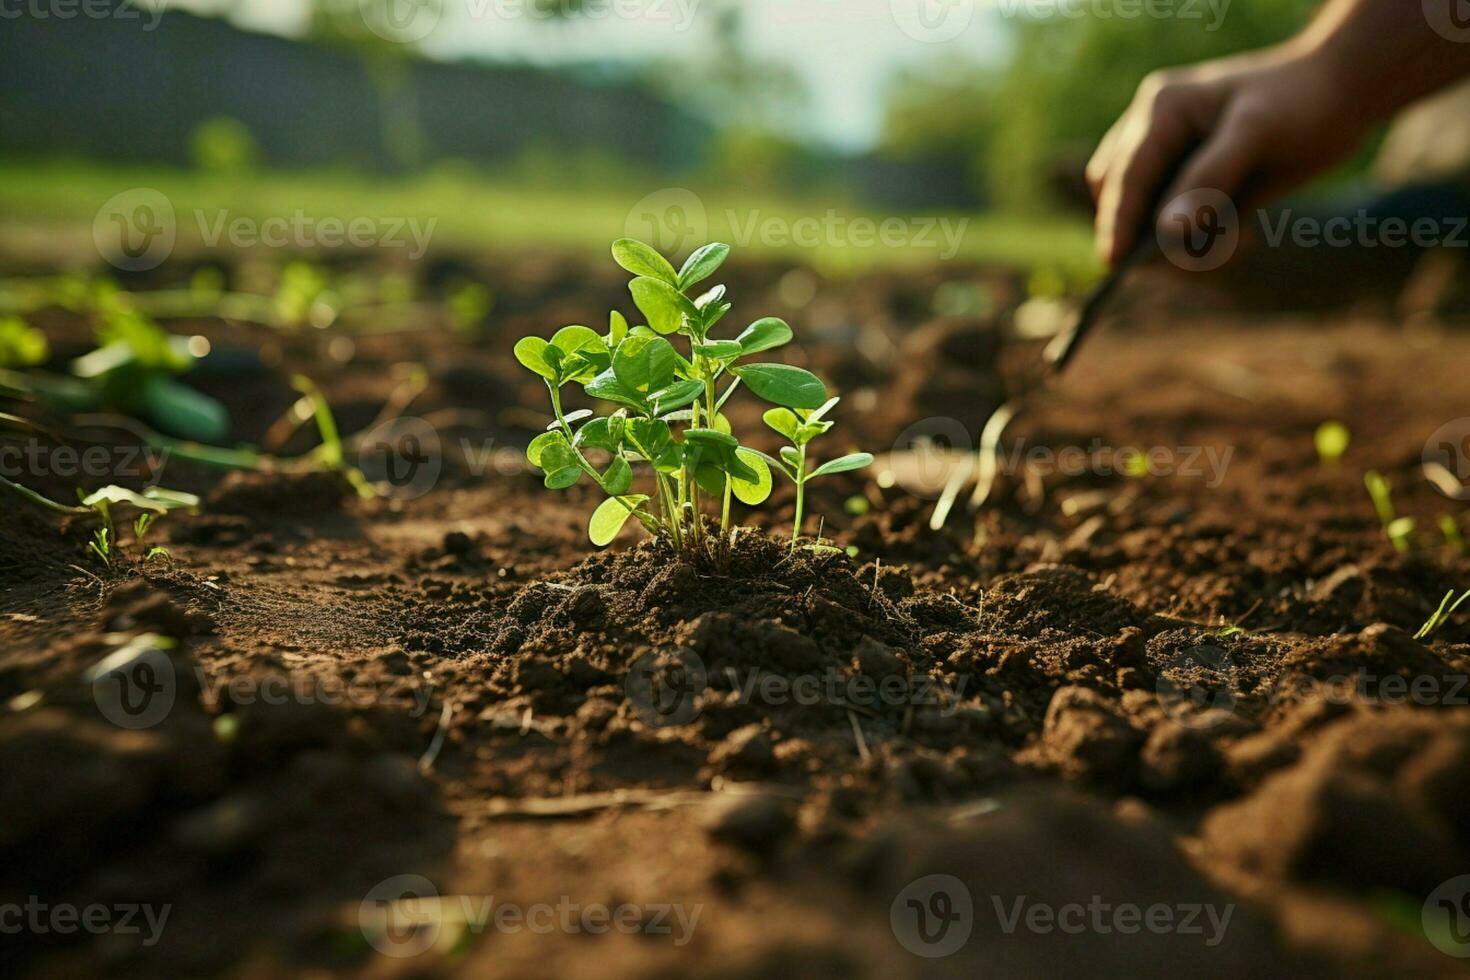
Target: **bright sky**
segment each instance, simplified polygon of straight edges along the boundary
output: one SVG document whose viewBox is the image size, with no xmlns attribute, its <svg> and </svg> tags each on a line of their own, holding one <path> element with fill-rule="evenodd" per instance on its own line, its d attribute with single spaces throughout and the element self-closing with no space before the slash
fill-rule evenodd
<svg viewBox="0 0 1470 980">
<path fill-rule="evenodd" d="M 871 143 L 880 122 L 882 82 L 895 68 L 957 53 L 988 62 L 1000 59 L 1008 46 L 1004 21 L 996 9 L 973 0 L 740 0 L 747 48 L 752 56 L 789 63 L 808 86 L 814 111 L 811 123 L 820 138 L 852 149 Z M 403 14 L 401 29 L 435 57 L 508 59 L 550 64 L 598 59 L 675 58 L 704 47 L 716 7 L 707 0 L 587 0 L 583 16 L 566 21 L 549 21 L 535 14 L 531 0 L 442 0 L 440 14 L 414 6 L 423 0 L 390 0 Z M 167 5 L 210 13 L 228 13 L 234 21 L 251 29 L 297 34 L 305 24 L 309 5 L 301 0 L 166 0 Z"/>
</svg>

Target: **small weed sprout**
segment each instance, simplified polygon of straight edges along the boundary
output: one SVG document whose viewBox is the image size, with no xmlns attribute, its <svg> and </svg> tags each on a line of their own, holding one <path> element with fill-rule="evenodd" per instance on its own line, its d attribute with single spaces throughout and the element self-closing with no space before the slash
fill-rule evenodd
<svg viewBox="0 0 1470 980">
<path fill-rule="evenodd" d="M 1469 589 L 1456 600 L 1453 588 L 1447 593 L 1436 611 L 1415 635 L 1415 640 L 1426 640 L 1431 638 L 1466 601 L 1470 599 Z"/>
<path fill-rule="evenodd" d="M 1457 554 L 1464 554 L 1466 550 L 1466 543 L 1455 518 L 1449 514 L 1441 514 L 1438 521 L 1439 526 L 1448 547 Z"/>
<path fill-rule="evenodd" d="M 1386 537 L 1400 553 L 1409 553 L 1416 524 L 1412 517 L 1398 517 L 1392 501 L 1391 489 L 1387 480 L 1378 471 L 1369 471 L 1365 474 L 1364 481 Z"/>
<path fill-rule="evenodd" d="M 802 465 L 783 463 L 741 445 L 722 409 L 740 386 L 784 412 L 791 430 L 814 425 L 813 436 L 831 427 L 820 419 L 835 403 L 819 378 L 804 369 L 779 363 L 749 362 L 750 357 L 788 344 L 793 334 L 787 323 L 772 316 L 756 320 L 730 340 L 710 335 L 732 307 L 721 284 L 693 292 L 720 268 L 731 249 L 715 242 L 697 249 L 678 271 L 650 245 L 624 238 L 612 247 L 614 261 L 634 276 L 628 288 L 647 325 L 630 326 L 622 314 L 612 311 L 606 335 L 580 325 L 563 327 L 550 338 L 524 337 L 513 348 L 519 362 L 544 380 L 555 419 L 528 447 L 527 457 L 543 474 L 548 489 L 563 490 L 589 477 L 608 497 L 591 516 L 588 536 L 597 547 L 608 545 L 631 517 L 687 553 L 724 552 L 730 543 L 732 498 L 752 506 L 765 502 L 772 490 L 771 462 L 798 482 L 798 534 L 807 479 L 868 464 L 870 456 L 848 457 L 808 473 L 805 468 L 805 443 L 790 448 Z M 564 410 L 562 392 L 574 383 L 592 398 L 618 406 L 610 414 Z M 652 493 L 633 493 L 634 465 L 648 468 Z M 717 531 L 707 528 L 702 499 L 708 496 L 721 513 Z M 687 355 L 670 342 L 673 337 L 685 338 Z M 594 466 L 593 456 L 607 461 Z"/>
<path fill-rule="evenodd" d="M 1324 422 L 1316 429 L 1314 439 L 1316 450 L 1323 466 L 1330 469 L 1335 468 L 1339 463 L 1349 447 L 1351 440 L 1351 433 L 1343 423 L 1333 420 Z"/>
</svg>

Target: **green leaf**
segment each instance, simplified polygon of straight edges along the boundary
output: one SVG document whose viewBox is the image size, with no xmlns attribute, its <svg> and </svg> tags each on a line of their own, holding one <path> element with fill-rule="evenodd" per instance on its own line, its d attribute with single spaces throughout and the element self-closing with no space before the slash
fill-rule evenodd
<svg viewBox="0 0 1470 980">
<path fill-rule="evenodd" d="M 780 458 L 790 467 L 792 472 L 803 478 L 806 476 L 802 470 L 803 465 L 800 452 L 798 449 L 788 446 L 780 448 Z"/>
<path fill-rule="evenodd" d="M 539 337 L 529 336 L 517 341 L 513 350 L 516 359 L 526 368 L 550 381 L 556 381 L 557 371 L 546 359 L 546 352 L 550 345 L 547 341 Z"/>
<path fill-rule="evenodd" d="M 589 524 L 589 538 L 596 547 L 604 547 L 612 542 L 635 511 L 650 499 L 647 495 L 613 496 L 605 501 L 593 512 Z"/>
<path fill-rule="evenodd" d="M 767 317 L 756 321 L 748 326 L 736 339 L 746 356 L 778 347 L 791 341 L 793 334 L 791 328 L 785 321 L 774 317 Z"/>
<path fill-rule="evenodd" d="M 824 383 L 814 375 L 804 369 L 782 364 L 754 364 L 730 368 L 758 397 L 775 404 L 793 408 L 817 408 L 827 400 L 827 393 Z"/>
<path fill-rule="evenodd" d="M 796 415 L 790 409 L 782 408 L 775 408 L 764 412 L 763 420 L 767 426 L 793 443 L 795 443 L 800 422 Z"/>
<path fill-rule="evenodd" d="M 714 467 L 724 474 L 751 482 L 758 482 L 758 474 L 738 456 L 739 443 L 732 435 L 713 429 L 689 429 L 684 434 L 687 453 L 696 467 Z M 718 482 L 718 492 L 723 493 L 723 476 Z"/>
<path fill-rule="evenodd" d="M 568 413 L 566 413 L 561 420 L 554 419 L 547 425 L 546 430 L 549 431 L 560 429 L 564 420 L 569 425 L 590 417 L 594 414 L 591 410 L 585 409 L 581 409 Z"/>
<path fill-rule="evenodd" d="M 0 317 L 0 368 L 28 367 L 43 363 L 49 356 L 50 351 L 46 336 L 38 330 L 30 326 L 18 316 Z"/>
<path fill-rule="evenodd" d="M 861 469 L 871 465 L 874 461 L 874 455 L 865 452 L 847 455 L 827 462 L 815 469 L 809 476 L 813 477 L 824 476 Z"/>
<path fill-rule="evenodd" d="M 85 497 L 82 501 L 83 506 L 96 508 L 99 504 L 110 505 L 126 504 L 142 510 L 154 512 L 166 512 L 173 509 L 198 507 L 200 502 L 196 495 L 154 487 L 140 493 L 115 485 L 108 485 Z"/>
<path fill-rule="evenodd" d="M 571 325 L 559 329 L 552 337 L 550 343 L 564 352 L 570 354 L 589 347 L 594 349 L 605 348 L 603 338 L 590 328 L 578 325 Z"/>
<path fill-rule="evenodd" d="M 648 401 L 654 408 L 656 414 L 661 414 L 667 410 L 673 410 L 688 405 L 700 397 L 705 392 L 705 382 L 696 380 L 679 380 L 649 395 Z"/>
<path fill-rule="evenodd" d="M 568 326 L 556 331 L 551 340 L 551 347 L 563 352 L 559 375 L 559 380 L 588 380 L 610 365 L 611 355 L 602 337 L 586 326 Z"/>
<path fill-rule="evenodd" d="M 805 419 L 808 423 L 813 423 L 820 422 L 832 408 L 834 408 L 840 401 L 840 397 L 832 397 L 828 401 L 818 408 L 811 412 L 806 414 Z"/>
<path fill-rule="evenodd" d="M 765 501 L 772 491 L 772 474 L 765 459 L 755 451 L 743 447 L 736 450 L 737 458 L 757 475 L 755 481 L 744 479 L 731 475 L 731 488 L 735 497 L 745 504 L 755 506 Z"/>
<path fill-rule="evenodd" d="M 528 460 L 534 467 L 543 468 L 542 457 L 546 448 L 554 443 L 566 443 L 566 435 L 559 429 L 546 432 L 534 438 L 527 447 L 526 454 Z"/>
<path fill-rule="evenodd" d="M 642 411 L 644 406 L 638 394 L 625 387 L 616 377 L 613 370 L 609 368 L 585 384 L 584 389 L 589 396 L 630 406 Z"/>
<path fill-rule="evenodd" d="M 718 340 L 694 345 L 695 352 L 704 357 L 718 361 L 732 360 L 741 356 L 745 353 L 743 347 L 735 340 Z"/>
<path fill-rule="evenodd" d="M 652 247 L 640 241 L 624 238 L 613 243 L 612 255 L 619 266 L 636 276 L 654 278 L 673 286 L 678 284 L 679 276 L 670 263 Z"/>
<path fill-rule="evenodd" d="M 624 494 L 630 488 L 632 479 L 632 471 L 629 463 L 622 455 L 617 455 L 601 478 L 602 488 L 608 493 L 614 496 Z"/>
<path fill-rule="evenodd" d="M 634 449 L 654 466 L 661 473 L 673 473 L 681 467 L 683 461 L 680 447 L 674 440 L 669 425 L 664 421 L 639 418 L 628 420 L 627 435 Z"/>
<path fill-rule="evenodd" d="M 644 277 L 632 280 L 629 287 L 636 305 L 646 318 L 649 326 L 659 334 L 666 335 L 678 332 L 684 328 L 686 320 L 691 324 L 700 323 L 700 313 L 689 300 L 675 287 L 660 279 Z"/>
<path fill-rule="evenodd" d="M 548 489 L 559 490 L 569 488 L 577 483 L 583 475 L 583 470 L 579 465 L 548 472 L 543 483 Z"/>
<path fill-rule="evenodd" d="M 626 416 L 620 412 L 610 417 L 594 419 L 575 433 L 574 446 L 597 449 L 614 452 L 621 446 Z"/>
<path fill-rule="evenodd" d="M 681 290 L 686 290 L 709 277 L 724 263 L 730 252 L 730 246 L 722 243 L 712 243 L 701 247 L 691 254 L 678 274 L 677 285 Z"/>
<path fill-rule="evenodd" d="M 553 433 L 561 438 L 549 440 L 539 447 L 537 458 L 533 461 L 549 475 L 555 472 L 571 468 L 581 469 L 580 460 L 563 433 Z"/>
<path fill-rule="evenodd" d="M 612 369 L 617 380 L 624 388 L 640 397 L 668 386 L 674 379 L 679 357 L 672 345 L 662 338 L 629 337 L 618 349 L 613 358 Z"/>
<path fill-rule="evenodd" d="M 695 298 L 694 304 L 703 314 L 710 305 L 718 302 L 723 299 L 727 292 L 727 287 L 723 285 L 717 285 Z"/>
<path fill-rule="evenodd" d="M 702 428 L 688 429 L 684 434 L 686 442 L 705 444 L 734 451 L 739 445 L 738 440 L 731 435 L 714 429 Z"/>
<path fill-rule="evenodd" d="M 806 445 L 818 436 L 822 435 L 831 429 L 834 423 L 830 421 L 800 425 L 797 429 L 793 443 L 799 447 Z"/>
<path fill-rule="evenodd" d="M 629 327 L 626 318 L 619 312 L 615 310 L 610 312 L 610 329 L 606 338 L 608 349 L 613 350 L 618 346 L 628 334 Z"/>
<path fill-rule="evenodd" d="M 230 419 L 227 411 L 221 403 L 168 376 L 155 374 L 143 380 L 136 394 L 143 413 L 157 428 L 167 434 L 192 441 L 209 444 L 222 443 L 230 433 Z"/>
</svg>

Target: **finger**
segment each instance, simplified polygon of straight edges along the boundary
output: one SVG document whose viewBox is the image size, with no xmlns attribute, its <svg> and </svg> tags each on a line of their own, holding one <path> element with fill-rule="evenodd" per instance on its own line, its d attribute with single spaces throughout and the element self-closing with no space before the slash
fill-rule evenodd
<svg viewBox="0 0 1470 980">
<path fill-rule="evenodd" d="M 1189 222 L 1192 209 L 1188 199 L 1192 193 L 1211 190 L 1223 193 L 1239 208 L 1239 192 L 1260 158 L 1260 128 L 1247 112 L 1234 110 L 1226 113 L 1219 126 L 1198 150 L 1192 153 L 1163 197 L 1165 203 L 1158 216 L 1158 228 L 1175 227 L 1181 219 Z"/>
<path fill-rule="evenodd" d="M 1085 175 L 1095 205 L 1101 192 L 1105 178 L 1113 159 L 1117 142 L 1118 134 L 1124 127 L 1127 113 L 1112 124 L 1102 138 L 1086 166 Z"/>
<path fill-rule="evenodd" d="M 1099 197 L 1098 218 L 1098 239 L 1102 256 L 1110 265 L 1120 260 L 1133 245 L 1148 210 L 1152 207 L 1167 171 L 1194 134 L 1183 114 L 1156 100 L 1150 113 L 1136 116 L 1120 136 L 1115 162 L 1110 166 Z"/>
</svg>

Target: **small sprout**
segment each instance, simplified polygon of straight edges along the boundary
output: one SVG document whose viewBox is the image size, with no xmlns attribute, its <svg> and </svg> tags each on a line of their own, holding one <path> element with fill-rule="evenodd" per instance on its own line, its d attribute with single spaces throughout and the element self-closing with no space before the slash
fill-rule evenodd
<svg viewBox="0 0 1470 980">
<path fill-rule="evenodd" d="M 1144 479 L 1150 475 L 1150 465 L 1145 454 L 1136 450 L 1128 450 L 1124 458 L 1124 470 L 1127 475 L 1135 479 Z"/>
<path fill-rule="evenodd" d="M 867 497 L 860 495 L 854 495 L 846 500 L 844 504 L 844 509 L 850 516 L 863 516 L 870 512 L 871 508 L 871 504 Z"/>
<path fill-rule="evenodd" d="M 649 245 L 625 238 L 612 245 L 614 261 L 634 276 L 628 288 L 644 323 L 634 326 L 614 310 L 605 335 L 583 325 L 564 326 L 549 338 L 526 336 L 513 346 L 516 359 L 545 382 L 554 419 L 527 447 L 527 459 L 542 472 L 548 489 L 566 489 L 588 478 L 607 496 L 589 520 L 588 538 L 599 547 L 609 544 L 632 518 L 652 534 L 666 536 L 677 549 L 699 552 L 708 540 L 701 498 L 707 494 L 720 508 L 718 553 L 729 547 L 733 499 L 752 506 L 765 502 L 772 489 L 771 462 L 791 476 L 787 465 L 741 445 L 722 409 L 741 386 L 804 424 L 831 406 L 825 384 L 807 370 L 780 363 L 748 363 L 749 357 L 788 344 L 793 334 L 786 322 L 772 317 L 758 319 L 733 338 L 714 338 L 710 332 L 732 309 L 723 285 L 703 285 L 721 266 L 731 250 L 719 242 L 698 248 L 679 270 Z M 564 409 L 563 389 L 577 384 L 589 397 L 615 406 L 605 414 Z M 637 472 L 645 473 L 651 493 L 632 492 Z M 820 468 L 802 478 L 838 471 Z M 676 348 L 675 338 L 683 338 L 688 350 Z"/>
<path fill-rule="evenodd" d="M 829 431 L 834 423 L 824 418 L 840 400 L 834 397 L 814 409 L 794 408 L 778 408 L 767 411 L 763 417 L 767 426 L 788 440 L 791 444 L 782 448 L 778 458 L 760 455 L 794 482 L 797 492 L 795 517 L 792 536 L 793 550 L 800 540 L 804 511 L 806 484 L 814 478 L 862 469 L 872 464 L 874 457 L 868 453 L 854 453 L 834 459 L 814 468 L 808 468 L 807 449 L 810 442 Z"/>
<path fill-rule="evenodd" d="M 1456 600 L 1453 588 L 1447 593 L 1436 611 L 1426 622 L 1415 635 L 1415 640 L 1426 640 L 1431 638 L 1466 601 L 1470 599 L 1469 589 Z"/>
<path fill-rule="evenodd" d="M 13 316 L 0 317 L 0 369 L 32 367 L 46 361 L 51 353 L 45 335 L 27 324 L 23 319 Z"/>
<path fill-rule="evenodd" d="M 339 473 L 354 488 L 360 499 L 372 499 L 377 495 L 361 471 L 348 463 L 345 448 L 335 416 L 326 397 L 312 380 L 302 375 L 298 375 L 292 378 L 292 385 L 302 396 L 298 406 L 300 410 L 308 412 L 315 423 L 322 442 L 312 453 L 314 460 L 323 470 Z"/>
<path fill-rule="evenodd" d="M 1453 551 L 1458 554 L 1464 554 L 1466 550 L 1466 543 L 1455 518 L 1449 514 L 1442 514 L 1439 518 L 1438 524 L 1448 546 Z"/>
<path fill-rule="evenodd" d="M 160 546 L 155 546 L 149 549 L 143 561 L 163 560 L 166 562 L 171 562 L 172 558 L 171 554 L 167 548 Z"/>
<path fill-rule="evenodd" d="M 1316 450 L 1323 465 L 1329 468 L 1336 467 L 1349 447 L 1351 440 L 1351 433 L 1341 422 L 1330 420 L 1321 424 L 1316 430 L 1314 439 Z"/>
<path fill-rule="evenodd" d="M 143 512 L 135 519 L 133 527 L 136 542 L 141 544 L 158 516 L 152 512 Z"/>
<path fill-rule="evenodd" d="M 1364 481 L 1385 535 L 1400 553 L 1407 553 L 1410 549 L 1412 535 L 1417 525 L 1412 517 L 1399 517 L 1393 505 L 1391 490 L 1387 480 L 1378 471 L 1369 471 L 1365 474 Z"/>
<path fill-rule="evenodd" d="M 88 545 L 88 551 L 98 557 L 105 566 L 110 566 L 112 554 L 111 539 L 111 529 L 105 526 L 94 531 Z"/>
</svg>

